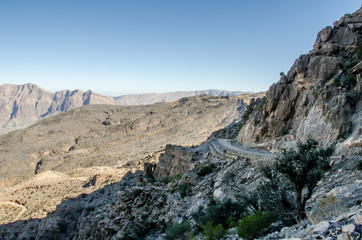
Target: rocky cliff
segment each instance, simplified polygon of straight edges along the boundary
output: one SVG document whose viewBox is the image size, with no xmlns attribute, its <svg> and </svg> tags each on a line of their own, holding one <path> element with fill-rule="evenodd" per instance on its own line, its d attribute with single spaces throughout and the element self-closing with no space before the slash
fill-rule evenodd
<svg viewBox="0 0 362 240">
<path fill-rule="evenodd" d="M 145 105 L 160 102 L 171 102 L 186 97 L 202 95 L 219 96 L 232 96 L 246 94 L 242 92 L 232 92 L 216 90 L 174 92 L 158 94 L 154 93 L 126 95 L 117 97 L 111 97 L 98 94 L 89 90 L 85 92 L 78 90 L 71 91 L 65 90 L 54 93 L 49 92 L 33 84 L 17 85 L 12 85 L 6 84 L 0 86 L 0 135 L 11 131 L 27 127 L 46 117 L 58 114 L 84 105 L 95 104 L 126 105 Z"/>
<path fill-rule="evenodd" d="M 269 149 L 276 149 L 292 145 L 299 139 L 303 140 L 310 136 L 325 144 L 339 143 L 340 148 L 355 146 L 361 147 L 362 117 L 361 87 L 362 57 L 362 8 L 352 14 L 347 14 L 338 21 L 334 23 L 332 27 L 327 27 L 319 32 L 312 50 L 307 54 L 301 55 L 295 62 L 287 74 L 281 73 L 280 81 L 271 86 L 258 110 L 251 114 L 248 122 L 243 126 L 238 137 L 238 141 L 245 146 Z"/>
<path fill-rule="evenodd" d="M 18 85 L 7 85 L 0 85 L 0 135 L 11 131 L 29 126 L 46 117 L 65 112 L 71 109 L 90 104 L 118 104 L 112 97 L 103 96 L 95 93 L 91 91 L 83 92 L 79 90 L 72 91 L 66 90 L 52 93 L 40 88 L 36 85 L 32 84 Z"/>
</svg>

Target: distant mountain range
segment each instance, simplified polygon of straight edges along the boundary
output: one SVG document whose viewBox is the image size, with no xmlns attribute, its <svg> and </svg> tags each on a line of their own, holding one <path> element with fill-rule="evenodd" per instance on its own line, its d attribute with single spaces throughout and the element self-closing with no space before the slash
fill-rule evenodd
<svg viewBox="0 0 362 240">
<path fill-rule="evenodd" d="M 171 102 L 186 97 L 206 94 L 212 96 L 231 96 L 240 95 L 244 93 L 239 91 L 233 92 L 217 90 L 190 91 L 163 93 L 159 94 L 155 93 L 137 94 L 127 95 L 115 97 L 106 96 L 95 93 L 89 90 L 85 92 L 78 90 L 71 91 L 69 90 L 64 90 L 53 93 L 45 90 L 34 84 L 29 84 L 22 85 L 9 85 L 11 84 L 0 85 L 0 134 L 4 134 L 11 131 L 27 127 L 44 118 L 50 116 L 76 108 L 84 105 L 97 104 L 124 105 L 143 105 L 152 104 L 158 102 Z"/>
</svg>

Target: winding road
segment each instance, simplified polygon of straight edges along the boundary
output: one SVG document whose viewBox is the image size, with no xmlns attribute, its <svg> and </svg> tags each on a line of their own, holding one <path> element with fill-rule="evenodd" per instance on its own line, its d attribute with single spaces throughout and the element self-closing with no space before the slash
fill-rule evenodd
<svg viewBox="0 0 362 240">
<path fill-rule="evenodd" d="M 216 143 L 223 148 L 242 155 L 252 156 L 259 159 L 272 160 L 274 160 L 277 156 L 277 155 L 267 151 L 254 149 L 244 147 L 240 145 L 234 144 L 232 143 L 230 139 L 216 139 Z"/>
<path fill-rule="evenodd" d="M 12 220 L 15 221 L 19 219 L 24 213 L 27 209 L 25 206 L 15 203 L 11 202 L 0 202 L 0 205 L 11 205 L 17 207 L 22 208 L 21 212 L 16 216 L 17 217 Z"/>
</svg>

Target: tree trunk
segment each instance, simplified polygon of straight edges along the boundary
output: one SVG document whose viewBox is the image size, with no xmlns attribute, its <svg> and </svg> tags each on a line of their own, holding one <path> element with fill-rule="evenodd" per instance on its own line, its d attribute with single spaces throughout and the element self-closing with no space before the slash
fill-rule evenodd
<svg viewBox="0 0 362 240">
<path fill-rule="evenodd" d="M 296 213 L 299 221 L 303 220 L 306 216 L 305 211 L 302 200 L 302 190 L 304 189 L 295 188 L 294 202 L 296 209 Z"/>
</svg>

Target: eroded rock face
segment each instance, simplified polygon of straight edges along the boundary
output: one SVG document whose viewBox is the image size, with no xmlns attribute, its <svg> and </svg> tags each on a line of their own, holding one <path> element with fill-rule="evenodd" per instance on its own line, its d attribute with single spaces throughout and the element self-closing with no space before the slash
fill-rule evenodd
<svg viewBox="0 0 362 240">
<path fill-rule="evenodd" d="M 196 160 L 196 153 L 192 152 L 189 148 L 173 145 L 167 145 L 163 154 L 159 158 L 159 162 L 158 162 L 154 173 L 154 177 L 172 176 L 186 172 L 192 168 Z"/>
<path fill-rule="evenodd" d="M 33 84 L 17 85 L 11 85 L 8 84 L 0 86 L 0 135 L 14 130 L 27 127 L 44 118 L 45 117 L 50 116 L 76 108 L 84 105 L 95 104 L 117 104 L 118 102 L 111 97 L 104 96 L 94 93 L 90 90 L 85 92 L 78 90 L 71 91 L 67 90 L 61 91 L 54 93 L 49 92 Z"/>
<path fill-rule="evenodd" d="M 282 74 L 280 81 L 272 85 L 266 95 L 267 101 L 260 111 L 252 114 L 249 120 L 240 131 L 238 141 L 245 146 L 260 147 L 267 149 L 276 149 L 293 145 L 298 139 L 303 140 L 310 136 L 325 144 L 335 143 L 344 141 L 344 146 L 358 145 L 361 141 L 361 71 L 361 50 L 362 40 L 361 36 L 362 30 L 362 9 L 350 15 L 343 16 L 339 21 L 334 23 L 334 27 L 327 27 L 319 33 L 312 51 L 299 57 L 286 75 Z"/>
</svg>

